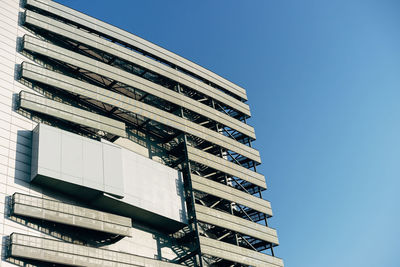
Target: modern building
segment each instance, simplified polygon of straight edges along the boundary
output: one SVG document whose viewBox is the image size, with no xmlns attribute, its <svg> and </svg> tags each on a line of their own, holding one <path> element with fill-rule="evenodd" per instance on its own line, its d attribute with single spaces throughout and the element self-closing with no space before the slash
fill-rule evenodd
<svg viewBox="0 0 400 267">
<path fill-rule="evenodd" d="M 0 184 L 2 251 L 1 266 L 255 266 L 282 267 L 284 262 L 274 255 L 273 248 L 279 244 L 276 231 L 268 226 L 267 220 L 272 214 L 270 202 L 261 198 L 266 185 L 264 176 L 256 171 L 261 161 L 259 152 L 251 146 L 256 137 L 254 129 L 245 122 L 251 116 L 244 89 L 206 69 L 165 49 L 118 28 L 50 0 L 0 0 Z"/>
</svg>

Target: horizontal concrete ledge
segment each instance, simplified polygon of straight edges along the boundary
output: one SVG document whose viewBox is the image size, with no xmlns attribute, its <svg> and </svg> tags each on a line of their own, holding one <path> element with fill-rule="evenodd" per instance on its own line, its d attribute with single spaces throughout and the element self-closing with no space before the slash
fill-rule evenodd
<svg viewBox="0 0 400 267">
<path fill-rule="evenodd" d="M 50 99 L 25 91 L 20 91 L 20 108 L 29 110 L 41 113 L 77 124 L 82 125 L 107 132 L 119 136 L 126 137 L 125 123 L 81 109 L 62 103 Z"/>
<path fill-rule="evenodd" d="M 225 148 L 236 152 L 255 161 L 260 162 L 260 156 L 258 151 L 210 129 L 147 104 L 108 90 L 104 89 L 52 71 L 24 62 L 22 65 L 22 77 L 44 83 L 69 92 L 75 94 L 83 96 L 111 105 L 156 121 L 160 123 L 193 135 L 211 142 Z M 34 38 L 26 36 L 28 40 Z"/>
<path fill-rule="evenodd" d="M 32 6 L 36 8 L 41 9 L 53 14 L 75 22 L 76 23 L 102 33 L 106 35 L 131 45 L 182 68 L 214 83 L 242 98 L 247 100 L 246 91 L 241 87 L 200 66 L 178 55 L 139 37 L 109 24 L 57 3 L 53 1 L 45 0 L 27 0 L 26 2 L 28 6 Z"/>
<path fill-rule="evenodd" d="M 92 230 L 114 234 L 125 236 L 131 236 L 131 230 L 132 222 L 130 218 L 103 212 L 74 205 L 69 204 L 54 200 L 46 199 L 19 193 L 15 193 L 12 197 L 12 208 L 13 214 L 40 219 Z"/>
<path fill-rule="evenodd" d="M 84 246 L 35 236 L 16 233 L 12 233 L 10 236 L 9 256 L 36 260 L 44 262 L 67 265 L 74 266 L 80 266 L 95 267 L 102 266 L 117 267 L 140 266 L 146 267 L 150 266 L 157 267 L 167 267 L 182 266 L 175 264 L 161 261 L 136 255 L 115 251 Z"/>
<path fill-rule="evenodd" d="M 266 214 L 268 217 L 273 216 L 270 202 L 266 200 L 251 195 L 227 185 L 222 184 L 200 176 L 191 173 L 192 185 L 193 189 L 224 199 L 237 203 Z"/>
<path fill-rule="evenodd" d="M 265 178 L 262 174 L 253 171 L 234 163 L 227 160 L 195 148 L 190 146 L 187 147 L 189 160 L 194 161 L 225 173 L 241 179 L 249 182 L 253 184 L 261 187 L 265 189 L 267 188 Z"/>
<path fill-rule="evenodd" d="M 194 78 L 168 66 L 143 55 L 136 53 L 129 49 L 87 32 L 49 17 L 27 10 L 25 14 L 25 25 L 31 25 L 50 32 L 55 33 L 64 37 L 89 46 L 120 58 L 168 78 L 208 96 L 249 116 L 251 116 L 249 106 L 243 102 L 216 89 Z M 215 116 L 220 117 L 226 117 L 236 125 L 242 126 L 243 130 L 250 133 L 244 133 L 254 138 L 254 129 L 250 126 L 221 112 L 215 112 L 216 110 L 197 101 L 197 103 L 196 107 L 200 106 L 204 110 L 210 109 L 214 111 Z M 171 94 L 176 92 L 171 91 Z"/>
<path fill-rule="evenodd" d="M 262 240 L 266 241 L 274 245 L 278 245 L 279 243 L 276 230 L 265 226 L 227 213 L 204 206 L 196 204 L 195 207 L 197 220 L 210 224 L 237 232 L 246 235 Z"/>
<path fill-rule="evenodd" d="M 200 244 L 202 253 L 212 256 L 247 265 L 258 267 L 284 267 L 283 260 L 275 257 L 252 250 L 234 245 L 224 242 L 201 236 L 200 237 Z"/>
</svg>

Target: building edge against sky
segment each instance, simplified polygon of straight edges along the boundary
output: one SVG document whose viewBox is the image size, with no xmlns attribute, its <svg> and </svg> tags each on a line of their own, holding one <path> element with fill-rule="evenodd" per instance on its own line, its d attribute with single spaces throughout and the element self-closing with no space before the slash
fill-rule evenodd
<svg viewBox="0 0 400 267">
<path fill-rule="evenodd" d="M 251 115 L 245 90 L 231 82 L 169 51 L 127 32 L 50 0 L 0 0 L 0 191 L 4 215 L 1 222 L 2 238 L 2 260 L 0 266 L 30 265 L 35 266 L 59 265 L 82 266 L 283 266 L 283 261 L 275 256 L 273 248 L 279 244 L 276 230 L 268 226 L 267 219 L 273 215 L 270 203 L 262 198 L 262 193 L 266 188 L 265 177 L 256 170 L 261 161 L 259 152 L 252 147 L 256 131 L 245 122 Z"/>
</svg>

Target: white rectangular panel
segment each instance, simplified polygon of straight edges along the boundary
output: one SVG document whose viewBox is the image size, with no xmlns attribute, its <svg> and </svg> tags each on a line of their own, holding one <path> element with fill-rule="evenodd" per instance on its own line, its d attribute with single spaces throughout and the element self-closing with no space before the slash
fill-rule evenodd
<svg viewBox="0 0 400 267">
<path fill-rule="evenodd" d="M 71 194 L 76 194 L 79 192 L 71 192 L 82 187 L 97 191 L 111 194 L 117 197 L 123 197 L 123 189 L 122 166 L 121 149 L 115 145 L 103 143 L 49 126 L 40 123 L 33 132 L 32 167 L 31 179 L 36 182 L 42 183 L 66 191 Z"/>
</svg>

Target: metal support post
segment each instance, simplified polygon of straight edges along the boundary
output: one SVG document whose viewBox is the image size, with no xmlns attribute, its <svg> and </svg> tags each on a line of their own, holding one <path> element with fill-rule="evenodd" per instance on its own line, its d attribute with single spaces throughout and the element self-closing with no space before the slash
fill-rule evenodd
<svg viewBox="0 0 400 267">
<path fill-rule="evenodd" d="M 195 198 L 193 192 L 192 184 L 191 179 L 191 166 L 189 160 L 187 148 L 188 145 L 187 136 L 184 132 L 183 134 L 184 150 L 185 156 L 184 154 L 185 159 L 183 163 L 183 169 L 185 189 L 185 195 L 189 218 L 189 222 L 190 230 L 195 232 L 195 238 L 197 254 L 196 257 L 196 267 L 203 267 L 200 244 L 198 224 L 196 216 L 195 207 Z M 180 107 L 180 115 L 183 119 L 184 116 L 182 107 Z M 178 92 L 181 93 L 181 88 L 178 82 Z"/>
</svg>

